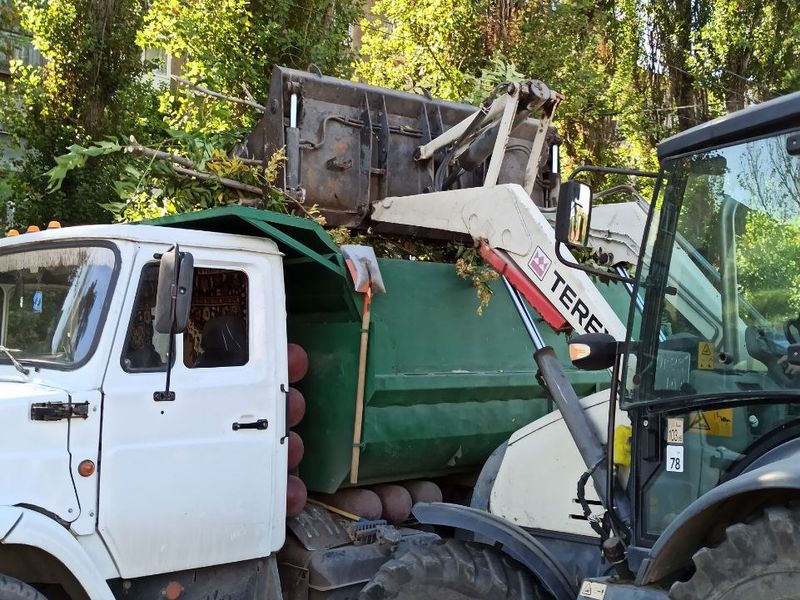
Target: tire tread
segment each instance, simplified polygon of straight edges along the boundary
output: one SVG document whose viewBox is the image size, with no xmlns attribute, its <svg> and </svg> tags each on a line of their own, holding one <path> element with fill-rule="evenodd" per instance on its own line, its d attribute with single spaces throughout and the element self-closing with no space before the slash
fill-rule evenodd
<svg viewBox="0 0 800 600">
<path fill-rule="evenodd" d="M 758 517 L 733 524 L 727 527 L 723 541 L 718 546 L 701 548 L 691 557 L 696 570 L 689 580 L 676 582 L 671 587 L 669 595 L 672 600 L 716 600 L 726 595 L 732 588 L 732 582 L 741 581 L 742 576 L 760 570 L 800 572 L 798 557 L 800 553 L 800 508 L 777 506 L 768 508 Z"/>
<path fill-rule="evenodd" d="M 47 600 L 45 596 L 29 585 L 19 580 L 12 577 L 0 574 L 0 600 Z"/>
<path fill-rule="evenodd" d="M 491 547 L 481 544 L 450 539 L 412 550 L 386 563 L 360 593 L 359 600 L 391 600 L 398 597 L 405 585 L 413 581 L 441 585 L 442 589 L 467 590 L 476 597 L 501 600 L 544 600 L 548 597 L 526 572 L 517 564 Z"/>
</svg>

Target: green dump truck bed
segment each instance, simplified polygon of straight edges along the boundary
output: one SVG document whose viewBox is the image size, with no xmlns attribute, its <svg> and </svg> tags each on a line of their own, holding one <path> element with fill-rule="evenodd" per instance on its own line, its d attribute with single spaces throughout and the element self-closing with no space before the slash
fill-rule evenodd
<svg viewBox="0 0 800 600">
<path fill-rule="evenodd" d="M 494 286 L 495 292 L 482 317 L 477 314 L 478 303 L 472 283 L 457 276 L 453 265 L 409 260 L 378 259 L 387 293 L 374 296 L 369 338 L 359 485 L 423 477 L 429 478 L 479 469 L 490 453 L 516 430 L 553 409 L 552 405 L 535 378 L 534 349 L 502 284 Z M 349 483 L 363 295 L 356 293 L 336 246 L 322 228 L 306 220 L 243 207 L 230 207 L 157 220 L 155 224 L 272 237 L 286 254 L 284 263 L 289 341 L 302 345 L 309 355 L 309 374 L 297 385 L 307 402 L 306 416 L 297 428 L 306 446 L 300 474 L 310 491 L 330 493 Z M 578 371 L 568 366 L 566 374 L 580 396 L 608 387 L 608 373 Z M 629 299 L 621 286 L 598 284 L 606 297 L 623 319 Z M 542 322 L 542 335 L 569 366 L 564 335 L 556 335 Z"/>
</svg>

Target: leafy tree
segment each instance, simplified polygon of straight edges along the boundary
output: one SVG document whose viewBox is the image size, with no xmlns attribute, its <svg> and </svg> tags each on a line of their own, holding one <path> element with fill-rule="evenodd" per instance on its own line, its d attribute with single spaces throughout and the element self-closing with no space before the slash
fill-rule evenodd
<svg viewBox="0 0 800 600">
<path fill-rule="evenodd" d="M 105 221 L 109 217 L 98 205 L 111 196 L 120 168 L 119 161 L 112 159 L 100 160 L 79 171 L 70 174 L 59 192 L 47 195 L 44 172 L 54 165 L 54 158 L 64 152 L 69 145 L 109 136 L 135 133 L 144 139 L 148 137 L 154 105 L 149 85 L 142 78 L 141 49 L 135 44 L 135 31 L 141 27 L 145 6 L 143 0 L 19 0 L 17 6 L 21 27 L 32 34 L 34 44 L 48 61 L 42 66 L 15 65 L 12 80 L 5 84 L 0 105 L 0 118 L 11 135 L 23 144 L 25 150 L 14 171 L 5 175 L 13 189 L 14 223 L 44 223 L 53 218 L 69 223 Z"/>
<path fill-rule="evenodd" d="M 475 3 L 462 0 L 434 0 L 424 3 L 407 0 L 378 0 L 371 9 L 375 19 L 362 19 L 361 26 L 363 30 L 361 56 L 355 64 L 355 75 L 371 84 L 402 89 L 428 90 L 434 96 L 446 99 L 461 99 L 471 94 L 475 87 L 475 78 L 488 62 L 480 26 L 482 15 Z"/>
<path fill-rule="evenodd" d="M 794 0 L 725 0 L 712 3 L 707 7 L 708 18 L 697 33 L 697 51 L 692 54 L 687 62 L 709 90 L 723 105 L 727 112 L 742 109 L 748 102 L 765 100 L 777 94 L 792 91 L 791 84 L 797 82 L 797 65 L 800 53 L 797 42 L 800 24 L 800 6 Z"/>
<path fill-rule="evenodd" d="M 800 85 L 800 5 L 790 0 L 535 0 L 522 3 L 511 0 L 440 0 L 421 8 L 411 0 L 379 1 L 373 6 L 374 21 L 365 20 L 362 55 L 355 68 L 355 74 L 372 83 L 409 89 L 421 85 L 448 99 L 472 99 L 484 73 L 501 59 L 511 71 L 539 78 L 567 96 L 557 116 L 570 162 L 655 168 L 654 148 L 658 141 L 672 134 L 749 103 L 766 99 Z"/>
<path fill-rule="evenodd" d="M 266 101 L 273 64 L 305 69 L 312 63 L 329 75 L 348 75 L 351 58 L 349 28 L 360 12 L 360 0 L 198 0 L 188 3 L 175 0 L 152 0 L 138 37 L 139 44 L 144 47 L 160 48 L 181 62 L 182 74 L 186 79 L 231 96 L 243 96 L 243 86 L 261 101 Z M 255 122 L 252 110 L 174 89 L 165 91 L 161 98 L 161 110 L 171 127 L 189 131 L 215 132 L 250 126 Z"/>
</svg>

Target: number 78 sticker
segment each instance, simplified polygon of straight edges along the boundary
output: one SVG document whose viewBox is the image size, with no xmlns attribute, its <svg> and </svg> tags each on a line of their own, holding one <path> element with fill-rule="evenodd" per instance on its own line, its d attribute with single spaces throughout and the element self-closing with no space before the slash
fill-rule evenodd
<svg viewBox="0 0 800 600">
<path fill-rule="evenodd" d="M 684 450 L 683 446 L 671 445 L 667 445 L 666 450 L 666 471 L 671 472 L 684 472 L 684 467 L 683 459 L 684 457 Z"/>
</svg>

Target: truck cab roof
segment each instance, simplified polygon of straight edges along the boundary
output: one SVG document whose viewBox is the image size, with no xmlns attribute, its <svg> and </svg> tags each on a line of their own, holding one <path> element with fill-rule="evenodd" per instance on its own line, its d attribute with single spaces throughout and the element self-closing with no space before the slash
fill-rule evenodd
<svg viewBox="0 0 800 600">
<path fill-rule="evenodd" d="M 213 232 L 207 232 L 200 241 L 196 233 L 186 230 L 178 230 L 152 225 L 116 224 L 112 225 L 85 225 L 50 229 L 39 232 L 4 238 L 0 243 L 0 248 L 6 249 L 29 244 L 57 242 L 61 241 L 100 240 L 113 240 L 170 245 L 177 242 L 182 245 L 199 245 L 212 248 L 229 248 L 233 246 L 231 236 Z M 239 235 L 234 247 L 247 251 L 266 253 L 277 253 L 278 249 L 275 243 L 256 237 Z"/>
<path fill-rule="evenodd" d="M 800 124 L 800 91 L 768 101 L 754 105 L 687 130 L 666 139 L 659 144 L 657 149 L 659 161 L 689 152 L 701 150 L 753 137 L 772 134 Z"/>
<path fill-rule="evenodd" d="M 192 244 L 198 241 L 196 231 L 204 232 L 201 244 L 207 247 L 229 248 L 233 246 L 230 236 L 237 236 L 235 247 L 244 251 L 280 252 L 290 259 L 309 259 L 341 276 L 345 277 L 345 267 L 338 247 L 319 224 L 308 219 L 254 208 L 234 205 L 160 218 L 135 224 L 91 225 L 60 228 L 0 239 L 0 248 L 39 241 L 50 241 L 72 239 L 119 239 L 142 242 Z M 270 244 L 265 244 L 265 240 L 271 240 Z"/>
</svg>

